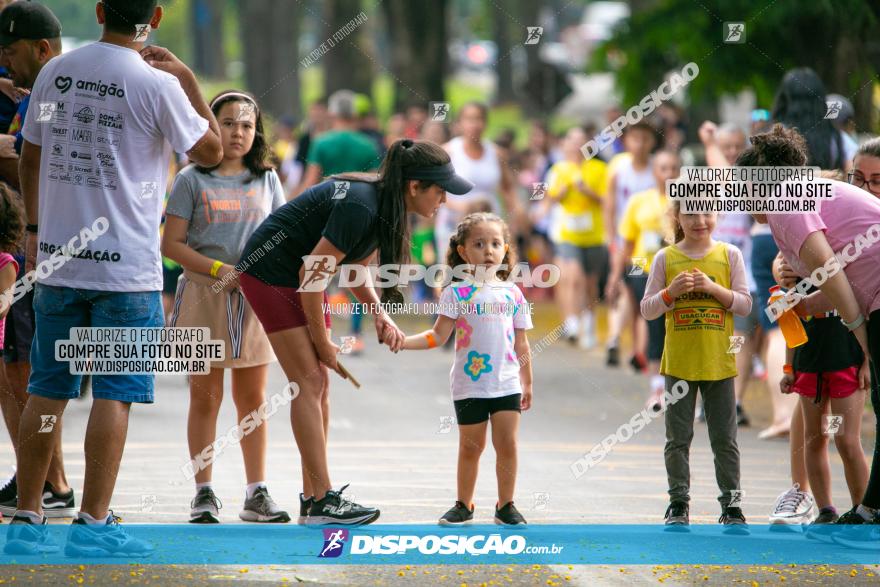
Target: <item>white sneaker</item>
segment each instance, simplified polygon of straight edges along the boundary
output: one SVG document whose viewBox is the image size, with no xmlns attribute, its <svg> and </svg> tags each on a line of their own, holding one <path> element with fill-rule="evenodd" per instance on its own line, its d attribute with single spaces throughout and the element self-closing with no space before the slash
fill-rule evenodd
<svg viewBox="0 0 880 587">
<path fill-rule="evenodd" d="M 577 317 L 573 316 L 569 316 L 564 320 L 563 327 L 564 337 L 573 343 L 577 341 L 578 334 L 580 327 Z"/>
<path fill-rule="evenodd" d="M 759 356 L 756 353 L 752 358 L 752 374 L 753 378 L 757 379 L 762 381 L 767 379 L 767 374 L 766 369 L 764 365 Z"/>
<path fill-rule="evenodd" d="M 799 484 L 795 483 L 790 489 L 778 496 L 774 507 L 769 517 L 769 524 L 777 526 L 792 526 L 809 524 L 815 516 L 815 500 L 810 494 L 800 491 Z"/>
<path fill-rule="evenodd" d="M 592 334 L 588 333 L 583 333 L 579 339 L 578 345 L 581 350 L 590 350 L 596 347 L 596 339 Z"/>
</svg>

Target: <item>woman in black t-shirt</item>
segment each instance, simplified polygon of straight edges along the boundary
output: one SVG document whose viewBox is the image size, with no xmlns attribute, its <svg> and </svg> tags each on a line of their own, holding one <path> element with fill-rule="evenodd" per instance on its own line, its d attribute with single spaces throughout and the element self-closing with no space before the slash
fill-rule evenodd
<svg viewBox="0 0 880 587">
<path fill-rule="evenodd" d="M 330 315 L 325 309 L 327 283 L 339 264 L 369 265 L 377 253 L 381 265 L 407 263 L 410 246 L 407 219 L 408 212 L 431 218 L 446 200 L 446 191 L 458 195 L 467 193 L 473 185 L 456 175 L 448 154 L 436 144 L 405 139 L 392 144 L 377 174 L 355 173 L 339 175 L 312 187 L 271 214 L 251 236 L 236 267 L 243 292 L 264 327 L 276 355 L 291 384 L 294 396 L 290 418 L 302 461 L 303 491 L 301 495 L 300 524 L 367 524 L 379 518 L 379 510 L 350 502 L 332 489 L 327 463 L 326 443 L 329 421 L 329 368 L 341 373 L 336 357 L 340 349 L 330 338 Z M 379 305 L 379 299 L 371 284 L 348 288 L 369 314 L 373 315 L 378 339 L 396 353 L 402 346 L 405 336 Z M 382 302 L 402 298 L 396 286 L 383 289 Z"/>
</svg>

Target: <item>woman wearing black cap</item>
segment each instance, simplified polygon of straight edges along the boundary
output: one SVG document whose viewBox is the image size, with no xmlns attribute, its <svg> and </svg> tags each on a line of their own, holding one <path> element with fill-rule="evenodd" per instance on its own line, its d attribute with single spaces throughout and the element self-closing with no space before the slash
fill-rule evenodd
<svg viewBox="0 0 880 587">
<path fill-rule="evenodd" d="M 378 173 L 353 173 L 338 175 L 311 188 L 270 215 L 252 235 L 238 264 L 242 290 L 264 327 L 278 359 L 290 382 L 296 383 L 300 392 L 291 405 L 291 423 L 302 460 L 303 488 L 299 523 L 318 524 L 367 524 L 379 518 L 379 510 L 352 503 L 332 489 L 327 463 L 326 444 L 329 420 L 329 368 L 341 373 L 335 357 L 340 348 L 330 340 L 330 313 L 324 311 L 326 280 L 338 264 L 369 264 L 378 249 L 380 265 L 406 263 L 410 246 L 407 219 L 408 212 L 431 218 L 446 200 L 446 191 L 460 196 L 473 188 L 471 183 L 456 175 L 448 154 L 439 146 L 429 142 L 414 142 L 408 139 L 395 142 L 388 151 Z M 350 287 L 352 293 L 374 317 L 378 338 L 394 352 L 401 350 L 405 335 L 379 307 L 379 299 L 371 285 Z M 401 295 L 394 285 L 383 290 L 382 301 L 398 299 Z"/>
</svg>

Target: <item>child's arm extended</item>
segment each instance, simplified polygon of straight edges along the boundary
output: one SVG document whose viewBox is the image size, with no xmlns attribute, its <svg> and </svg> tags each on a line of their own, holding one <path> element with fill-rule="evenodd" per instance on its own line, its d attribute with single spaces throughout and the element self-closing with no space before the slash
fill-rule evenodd
<svg viewBox="0 0 880 587">
<path fill-rule="evenodd" d="M 531 354 L 530 346 L 524 329 L 516 328 L 515 333 L 514 348 L 515 354 L 520 365 L 520 378 L 522 389 L 521 409 L 525 411 L 531 407 L 532 399 L 532 377 Z"/>
<path fill-rule="evenodd" d="M 661 250 L 655 257 L 652 263 L 644 296 L 640 303 L 640 309 L 643 317 L 647 320 L 652 320 L 660 317 L 674 307 L 674 299 L 683 293 L 694 290 L 694 279 L 692 274 L 683 272 L 676 276 L 669 285 L 665 287 L 666 272 L 665 263 L 665 250 Z"/>
<path fill-rule="evenodd" d="M 433 328 L 415 335 L 407 336 L 403 346 L 403 350 L 419 350 L 428 349 L 441 346 L 445 343 L 453 331 L 455 326 L 455 320 L 447 316 L 439 315 Z"/>
<path fill-rule="evenodd" d="M 744 264 L 741 252 L 736 247 L 729 247 L 728 251 L 731 274 L 730 278 L 731 288 L 726 288 L 714 282 L 707 276 L 698 270 L 694 269 L 694 290 L 703 292 L 713 296 L 728 310 L 739 316 L 747 316 L 751 312 L 752 300 L 748 287 Z"/>
</svg>

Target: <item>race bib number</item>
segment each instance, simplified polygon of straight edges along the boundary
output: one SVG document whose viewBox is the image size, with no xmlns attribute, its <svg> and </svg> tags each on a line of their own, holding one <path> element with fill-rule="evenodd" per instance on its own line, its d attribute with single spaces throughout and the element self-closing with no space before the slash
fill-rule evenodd
<svg viewBox="0 0 880 587">
<path fill-rule="evenodd" d="M 593 230 L 593 220 L 591 214 L 583 214 L 579 215 L 566 216 L 566 228 L 572 232 L 587 232 Z"/>
</svg>

